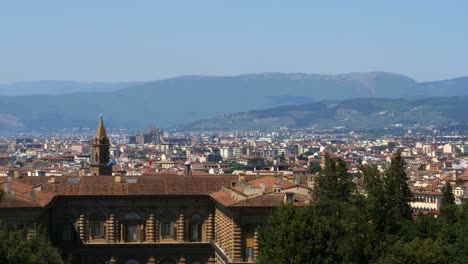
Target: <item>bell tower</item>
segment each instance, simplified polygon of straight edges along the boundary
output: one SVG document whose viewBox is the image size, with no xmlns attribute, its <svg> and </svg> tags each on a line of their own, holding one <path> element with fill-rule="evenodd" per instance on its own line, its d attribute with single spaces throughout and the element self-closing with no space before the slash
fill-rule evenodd
<svg viewBox="0 0 468 264">
<path fill-rule="evenodd" d="M 93 151 L 91 159 L 91 163 L 90 170 L 91 176 L 107 175 L 110 176 L 112 175 L 112 166 L 108 166 L 110 159 L 110 150 L 109 152 L 110 145 L 104 125 L 102 114 L 101 113 L 98 126 L 95 137 L 93 141 Z"/>
</svg>

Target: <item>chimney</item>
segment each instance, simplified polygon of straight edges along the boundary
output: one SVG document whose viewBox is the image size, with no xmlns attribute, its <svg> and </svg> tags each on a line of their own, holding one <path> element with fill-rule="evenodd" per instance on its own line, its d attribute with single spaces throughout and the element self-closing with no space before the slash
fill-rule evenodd
<svg viewBox="0 0 468 264">
<path fill-rule="evenodd" d="M 35 197 L 35 191 L 33 190 L 27 193 L 27 194 L 32 202 L 34 203 Z"/>
<path fill-rule="evenodd" d="M 245 183 L 245 175 L 240 174 L 238 178 L 240 183 Z"/>
<path fill-rule="evenodd" d="M 279 183 L 275 183 L 274 185 L 273 183 L 273 192 L 278 193 L 282 192 L 281 191 L 281 185 Z"/>
<path fill-rule="evenodd" d="M 115 183 L 122 183 L 123 181 L 121 180 L 123 180 L 121 176 L 114 176 L 115 180 Z"/>
<path fill-rule="evenodd" d="M 6 193 L 10 193 L 11 187 L 11 181 L 12 181 L 11 177 L 8 177 L 6 182 L 4 184 L 4 192 Z"/>
<path fill-rule="evenodd" d="M 51 177 L 48 181 L 48 183 L 56 183 L 56 181 L 55 177 Z"/>
<path fill-rule="evenodd" d="M 187 160 L 184 165 L 185 165 L 185 176 L 190 176 L 192 174 L 191 171 L 191 164 L 189 160 Z"/>
</svg>

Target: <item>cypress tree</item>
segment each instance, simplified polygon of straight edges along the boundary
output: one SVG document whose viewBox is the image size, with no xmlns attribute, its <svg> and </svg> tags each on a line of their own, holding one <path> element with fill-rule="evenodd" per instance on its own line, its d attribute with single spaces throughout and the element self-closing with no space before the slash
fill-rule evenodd
<svg viewBox="0 0 468 264">
<path fill-rule="evenodd" d="M 386 213 L 386 225 L 389 232 L 393 234 L 397 233 L 401 230 L 402 224 L 405 220 L 412 220 L 412 210 L 410 204 L 412 198 L 412 194 L 408 184 L 408 179 L 405 170 L 406 164 L 401 155 L 401 151 L 394 152 L 394 154 L 389 167 L 385 169 L 384 178 L 384 185 L 385 201 L 384 206 Z"/>
</svg>

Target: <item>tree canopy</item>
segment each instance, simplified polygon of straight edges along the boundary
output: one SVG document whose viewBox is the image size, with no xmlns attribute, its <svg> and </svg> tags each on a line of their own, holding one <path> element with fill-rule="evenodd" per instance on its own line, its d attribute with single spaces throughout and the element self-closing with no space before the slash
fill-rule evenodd
<svg viewBox="0 0 468 264">
<path fill-rule="evenodd" d="M 361 172 L 358 176 L 354 177 L 347 172 L 345 162 L 339 158 L 329 158 L 316 181 L 316 185 L 312 193 L 312 201 L 309 206 L 295 207 L 289 204 L 277 207 L 260 233 L 258 263 L 468 263 L 468 200 L 457 207 L 454 202 L 451 186 L 447 184 L 443 189 L 444 196 L 441 211 L 438 218 L 431 214 L 414 214 L 410 206 L 412 195 L 405 170 L 406 165 L 400 153 L 396 151 L 389 166 L 382 171 L 372 165 L 363 165 L 359 167 Z"/>
<path fill-rule="evenodd" d="M 46 240 L 40 236 L 34 237 L 26 240 L 27 234 L 26 229 L 15 227 L 8 227 L 3 221 L 0 225 L 0 263 L 23 263 L 46 264 L 56 264 L 63 263 L 59 251 L 55 248 Z"/>
</svg>

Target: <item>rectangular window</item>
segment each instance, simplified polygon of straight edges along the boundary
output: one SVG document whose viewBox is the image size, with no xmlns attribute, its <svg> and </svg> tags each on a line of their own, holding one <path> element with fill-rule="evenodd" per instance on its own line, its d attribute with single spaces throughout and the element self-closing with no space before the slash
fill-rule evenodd
<svg viewBox="0 0 468 264">
<path fill-rule="evenodd" d="M 163 233 L 162 231 L 163 236 L 168 237 L 172 235 L 171 233 L 172 229 L 171 226 L 171 222 L 164 222 L 163 225 Z"/>
<path fill-rule="evenodd" d="M 190 242 L 194 242 L 198 241 L 198 224 L 190 224 Z"/>
<path fill-rule="evenodd" d="M 253 257 L 253 247 L 245 247 L 244 250 L 244 258 L 248 260 L 249 262 Z"/>
<path fill-rule="evenodd" d="M 91 235 L 93 239 L 105 239 L 105 226 L 104 221 L 93 221 L 95 222 L 91 222 Z"/>
<path fill-rule="evenodd" d="M 125 226 L 126 233 L 126 241 L 131 242 L 136 242 L 137 240 L 137 234 L 138 226 L 133 224 L 129 224 Z"/>
</svg>

